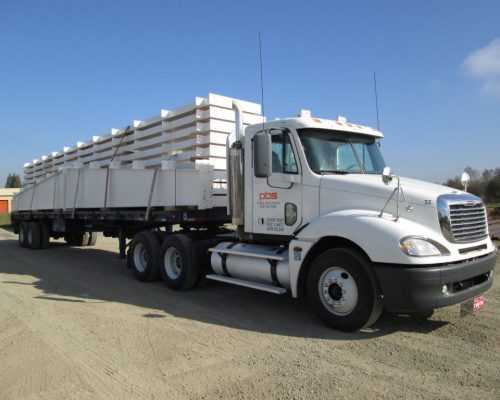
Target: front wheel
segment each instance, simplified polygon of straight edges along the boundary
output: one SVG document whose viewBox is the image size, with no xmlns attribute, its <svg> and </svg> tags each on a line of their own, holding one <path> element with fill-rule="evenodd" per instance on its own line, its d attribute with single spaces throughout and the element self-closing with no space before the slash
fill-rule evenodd
<svg viewBox="0 0 500 400">
<path fill-rule="evenodd" d="M 344 249 L 331 249 L 321 253 L 313 262 L 307 278 L 307 290 L 309 302 L 322 321 L 336 329 L 346 331 L 355 331 L 371 325 L 376 322 L 382 312 L 383 306 L 376 279 L 369 261 L 363 254 L 355 250 L 346 248 Z"/>
</svg>

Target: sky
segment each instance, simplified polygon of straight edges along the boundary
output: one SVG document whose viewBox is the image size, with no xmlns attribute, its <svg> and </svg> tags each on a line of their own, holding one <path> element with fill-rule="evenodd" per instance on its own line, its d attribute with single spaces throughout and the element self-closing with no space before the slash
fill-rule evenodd
<svg viewBox="0 0 500 400">
<path fill-rule="evenodd" d="M 265 116 L 270 119 L 296 115 L 300 109 L 309 109 L 315 117 L 335 119 L 340 115 L 355 123 L 377 127 L 373 74 L 377 79 L 380 130 L 385 134 L 381 147 L 386 162 L 398 175 L 438 182 L 459 175 L 467 165 L 480 170 L 500 167 L 500 1 L 425 0 L 413 1 L 220 1 L 86 0 L 60 1 L 0 0 L 0 187 L 12 171 L 22 175 L 24 162 L 127 125 L 131 122 L 159 114 L 160 109 L 174 109 L 210 92 L 255 102 L 261 102 L 259 47 L 259 31 L 262 36 Z"/>
</svg>

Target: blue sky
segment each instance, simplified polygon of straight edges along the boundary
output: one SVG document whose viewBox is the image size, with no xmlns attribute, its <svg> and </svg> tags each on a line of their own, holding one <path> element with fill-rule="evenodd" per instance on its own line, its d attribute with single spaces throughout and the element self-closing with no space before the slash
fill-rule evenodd
<svg viewBox="0 0 500 400">
<path fill-rule="evenodd" d="M 439 182 L 459 174 L 467 165 L 479 169 L 500 167 L 500 1 L 248 1 L 141 1 L 123 0 L 26 1 L 0 0 L 0 186 L 10 171 L 21 173 L 24 162 L 129 123 L 133 120 L 158 114 L 161 108 L 172 109 L 211 92 L 257 102 L 260 98 L 258 31 L 263 35 L 265 114 L 269 118 L 292 116 L 302 108 L 310 109 L 315 117 L 333 118 L 341 115 L 357 123 L 376 126 L 373 80 L 373 71 L 377 74 L 381 130 L 386 134 L 381 146 L 386 161 L 397 174 Z"/>
</svg>

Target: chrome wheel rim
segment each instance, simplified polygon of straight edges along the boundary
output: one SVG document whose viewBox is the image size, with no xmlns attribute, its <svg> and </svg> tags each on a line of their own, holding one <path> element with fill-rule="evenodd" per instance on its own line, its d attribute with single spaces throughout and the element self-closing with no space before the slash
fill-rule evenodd
<svg viewBox="0 0 500 400">
<path fill-rule="evenodd" d="M 180 254 L 176 248 L 170 246 L 165 253 L 164 259 L 164 263 L 165 271 L 170 279 L 174 279 L 174 280 L 178 278 L 181 272 L 182 268 L 182 262 Z"/>
<path fill-rule="evenodd" d="M 19 241 L 22 243 L 24 243 L 25 239 L 25 231 L 24 227 L 21 227 L 19 231 Z"/>
<path fill-rule="evenodd" d="M 147 269 L 148 255 L 145 246 L 141 243 L 139 243 L 135 246 L 134 251 L 134 264 L 136 268 L 139 272 L 143 272 Z"/>
<path fill-rule="evenodd" d="M 334 315 L 343 316 L 350 314 L 355 308 L 358 302 L 358 289 L 355 281 L 351 274 L 344 269 L 339 267 L 333 267 L 324 271 L 319 280 L 318 289 L 321 300 L 326 309 Z"/>
</svg>

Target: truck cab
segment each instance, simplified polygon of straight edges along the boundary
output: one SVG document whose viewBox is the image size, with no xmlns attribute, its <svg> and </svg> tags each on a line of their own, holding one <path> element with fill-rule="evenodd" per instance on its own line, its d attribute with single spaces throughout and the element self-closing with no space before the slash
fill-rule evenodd
<svg viewBox="0 0 500 400">
<path fill-rule="evenodd" d="M 377 142 L 384 136 L 374 129 L 352 124 L 341 118 L 335 121 L 312 118 L 308 112 L 302 111 L 299 117 L 280 120 L 266 124 L 264 128 L 269 133 L 271 145 L 271 168 L 270 175 L 265 177 L 257 177 L 253 167 L 254 157 L 245 157 L 245 187 L 253 189 L 245 192 L 245 204 L 253 204 L 245 209 L 245 231 L 257 234 L 272 234 L 293 237 L 295 232 L 325 213 L 346 207 L 337 199 L 326 199 L 321 203 L 322 192 L 325 182 L 346 181 L 346 175 L 381 175 L 385 166 Z M 245 149 L 252 149 L 253 137 L 262 131 L 262 126 L 254 125 L 246 129 L 245 138 Z M 256 156 L 261 157 L 262 153 Z"/>
</svg>

